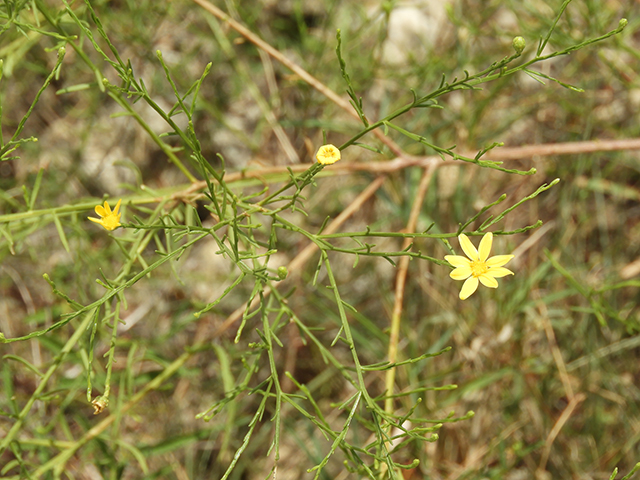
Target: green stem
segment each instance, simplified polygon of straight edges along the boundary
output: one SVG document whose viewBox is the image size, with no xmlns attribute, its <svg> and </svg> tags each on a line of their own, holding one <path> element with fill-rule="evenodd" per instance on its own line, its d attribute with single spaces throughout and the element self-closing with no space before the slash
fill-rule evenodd
<svg viewBox="0 0 640 480">
<path fill-rule="evenodd" d="M 33 478 L 37 478 L 53 468 L 57 479 L 63 473 L 66 462 L 74 455 L 77 450 L 104 431 L 111 424 L 136 405 L 150 392 L 158 388 L 184 365 L 198 349 L 198 346 L 194 346 L 191 352 L 185 352 L 168 366 L 163 371 L 136 394 L 132 398 L 119 412 L 115 412 L 85 433 L 82 438 L 74 442 L 72 446 L 60 453 L 40 467 L 33 474 Z"/>
<path fill-rule="evenodd" d="M 49 368 L 42 378 L 38 386 L 27 402 L 18 416 L 18 418 L 4 438 L 0 443 L 0 457 L 14 439 L 22 427 L 25 420 L 31 409 L 42 393 L 53 375 L 67 355 L 74 347 L 80 338 L 87 330 L 93 318 L 93 313 L 88 310 L 84 319 L 76 329 L 54 360 L 53 364 Z"/>
</svg>

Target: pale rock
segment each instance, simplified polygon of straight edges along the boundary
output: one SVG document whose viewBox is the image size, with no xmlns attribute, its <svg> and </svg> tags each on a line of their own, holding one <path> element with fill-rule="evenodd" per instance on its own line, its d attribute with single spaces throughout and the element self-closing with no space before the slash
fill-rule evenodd
<svg viewBox="0 0 640 480">
<path fill-rule="evenodd" d="M 419 61 L 424 60 L 429 52 L 443 35 L 446 29 L 451 27 L 446 14 L 446 6 L 448 1 L 430 1 L 421 2 L 416 6 L 401 6 L 393 10 L 390 14 L 388 24 L 388 36 L 384 43 L 382 58 L 383 62 L 389 65 L 396 66 L 405 64 L 412 60 Z"/>
</svg>

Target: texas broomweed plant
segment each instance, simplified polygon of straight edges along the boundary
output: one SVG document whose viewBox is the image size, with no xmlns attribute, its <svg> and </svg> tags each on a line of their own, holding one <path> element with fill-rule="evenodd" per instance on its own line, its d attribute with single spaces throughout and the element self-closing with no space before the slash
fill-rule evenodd
<svg viewBox="0 0 640 480">
<path fill-rule="evenodd" d="M 120 198 L 112 211 L 107 201 L 104 202 L 104 205 L 99 205 L 95 206 L 95 212 L 100 217 L 99 219 L 88 217 L 89 220 L 102 226 L 107 230 L 111 231 L 121 226 L 120 221 L 121 214 L 119 212 L 121 202 Z"/>
<path fill-rule="evenodd" d="M 445 162 L 504 175 L 533 176 L 535 169 L 519 170 L 483 157 L 499 144 L 467 146 L 478 151 L 466 157 L 429 128 L 459 123 L 434 119 L 442 97 L 463 89 L 470 95 L 498 78 L 502 86 L 516 73 L 536 74 L 533 65 L 618 34 L 624 26 L 599 37 L 566 46 L 550 55 L 541 54 L 559 21 L 551 19 L 538 53 L 524 59 L 524 38 L 514 40 L 515 55 L 505 56 L 504 49 L 473 71 L 448 72 L 369 107 L 351 79 L 338 34 L 335 65 L 346 85 L 354 120 L 343 129 L 330 112 L 321 119 L 303 117 L 310 109 L 293 110 L 295 90 L 305 75 L 293 82 L 271 66 L 268 89 L 256 83 L 257 69 L 276 61 L 289 62 L 247 29 L 240 24 L 244 6 L 227 17 L 209 2 L 162 2 L 161 10 L 209 7 L 207 21 L 189 22 L 207 47 L 180 58 L 191 41 L 170 42 L 173 62 L 189 61 L 189 68 L 166 63 L 160 50 L 151 64 L 124 56 L 147 49 L 129 47 L 123 23 L 150 16 L 121 12 L 150 2 L 116 2 L 117 19 L 103 2 L 32 1 L 0 3 L 1 35 L 12 35 L 11 64 L 41 80 L 22 121 L 1 121 L 0 160 L 19 161 L 14 152 L 36 137 L 24 137 L 43 90 L 56 86 L 55 98 L 73 97 L 68 106 L 92 104 L 86 110 L 108 122 L 124 117 L 140 151 L 170 170 L 166 176 L 132 162 L 137 184 L 125 184 L 132 222 L 104 249 L 77 224 L 96 202 L 77 203 L 62 191 L 38 200 L 38 192 L 57 191 L 53 173 L 42 170 L 23 188 L 24 198 L 0 187 L 0 205 L 10 213 L 0 215 L 0 246 L 18 257 L 33 231 L 57 232 L 68 263 L 43 273 L 55 303 L 39 311 L 20 275 L 7 267 L 30 311 L 28 319 L 5 330 L 4 309 L 0 313 L 0 344 L 30 341 L 40 360 L 28 361 L 28 348 L 7 352 L 0 369 L 0 443 L 2 475 L 11 478 L 57 478 L 69 469 L 95 472 L 101 478 L 164 478 L 179 470 L 191 478 L 256 478 L 287 477 L 392 479 L 427 478 L 434 465 L 424 442 L 438 442 L 438 431 L 475 415 L 458 405 L 450 415 L 442 407 L 457 372 L 440 373 L 441 362 L 428 364 L 433 357 L 450 355 L 449 336 L 420 341 L 417 324 L 405 321 L 414 305 L 388 309 L 390 273 L 368 275 L 381 262 L 413 268 L 444 264 L 442 251 L 456 235 L 466 256 L 446 255 L 453 279 L 464 281 L 459 297 L 466 300 L 481 284 L 496 289 L 497 279 L 514 273 L 503 267 L 514 255 L 490 256 L 493 234 L 485 234 L 477 250 L 461 229 L 478 235 L 556 183 L 546 184 L 503 211 L 474 222 L 505 198 L 501 198 L 475 213 L 466 199 L 457 219 L 417 233 L 402 216 L 414 202 L 416 216 L 431 217 L 430 202 L 414 198 L 413 178 L 432 171 L 422 157 L 436 152 Z M 311 148 L 299 165 L 244 168 L 267 147 L 297 160 L 304 141 L 328 137 L 321 127 L 343 143 L 321 145 L 310 165 Z M 329 215 L 325 199 L 335 173 L 347 174 L 348 199 L 386 201 L 394 210 L 361 209 L 357 221 L 347 218 L 357 212 L 334 194 Z M 209 126 L 228 127 L 251 147 L 246 159 L 220 155 Z M 120 199 L 113 208 L 104 200 L 89 220 L 111 232 L 121 226 Z M 246 125 L 223 117 L 254 99 L 265 121 Z M 519 220 L 503 235 L 523 234 L 541 225 Z M 346 149 L 357 168 L 323 168 L 339 161 Z M 75 54 L 43 61 L 52 45 Z M 271 57 L 235 53 L 240 42 L 244 49 L 263 48 Z M 443 269 L 435 269 L 446 285 L 447 294 L 456 294 Z M 110 25 L 117 21 L 124 38 L 111 38 Z M 56 195 L 65 197 L 54 209 L 42 204 Z M 78 409 L 102 415 L 93 425 Z M 401 373 L 382 387 L 381 377 L 396 370 Z M 18 65 L 28 53 L 39 62 Z M 369 164 L 355 156 L 366 148 Z M 391 310 L 399 328 L 389 328 Z M 27 247 L 30 256 L 46 250 Z M 391 152 L 403 162 L 387 161 Z M 255 57 L 265 62 L 244 66 Z M 287 108 L 271 108 L 276 99 Z M 152 39 L 145 27 L 140 38 Z M 363 219 L 372 226 L 355 227 Z M 153 112 L 153 126 L 144 112 Z"/>
</svg>

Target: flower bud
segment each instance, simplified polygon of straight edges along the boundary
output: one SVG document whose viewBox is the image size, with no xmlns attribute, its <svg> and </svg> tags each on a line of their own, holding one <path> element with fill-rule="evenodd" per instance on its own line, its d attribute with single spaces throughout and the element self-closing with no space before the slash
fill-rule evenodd
<svg viewBox="0 0 640 480">
<path fill-rule="evenodd" d="M 520 36 L 515 36 L 512 42 L 512 45 L 515 51 L 518 55 L 522 53 L 524 50 L 526 46 L 526 42 L 524 38 Z"/>
<path fill-rule="evenodd" d="M 277 270 L 277 274 L 279 279 L 282 280 L 286 279 L 288 275 L 288 271 L 287 267 L 283 266 L 279 266 Z"/>
</svg>

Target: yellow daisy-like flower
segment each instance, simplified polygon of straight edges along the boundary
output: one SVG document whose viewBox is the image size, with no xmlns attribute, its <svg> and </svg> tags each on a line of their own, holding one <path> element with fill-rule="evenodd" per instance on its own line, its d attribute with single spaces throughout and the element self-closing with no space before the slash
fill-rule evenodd
<svg viewBox="0 0 640 480">
<path fill-rule="evenodd" d="M 111 231 L 121 226 L 120 221 L 121 214 L 118 212 L 121 202 L 121 198 L 117 203 L 113 211 L 111 209 L 107 201 L 104 202 L 104 206 L 98 204 L 95 208 L 95 211 L 98 216 L 102 218 L 97 219 L 90 217 L 88 217 L 89 220 L 101 225 L 107 230 Z"/>
<path fill-rule="evenodd" d="M 460 245 L 464 252 L 469 258 L 456 255 L 448 255 L 443 258 L 455 268 L 450 274 L 450 277 L 455 280 L 465 280 L 459 295 L 460 299 L 464 300 L 473 294 L 478 287 L 479 282 L 490 288 L 498 288 L 498 283 L 496 279 L 509 275 L 513 275 L 513 272 L 502 267 L 507 264 L 515 255 L 499 255 L 488 258 L 491 250 L 493 236 L 490 231 L 483 236 L 478 251 L 465 234 L 459 234 L 459 239 Z"/>
<path fill-rule="evenodd" d="M 326 165 L 333 164 L 341 159 L 341 154 L 338 148 L 331 144 L 327 144 L 320 147 L 316 155 L 316 158 L 319 163 Z"/>
</svg>

